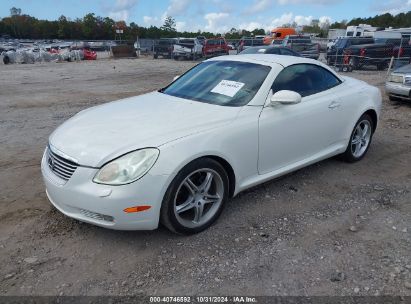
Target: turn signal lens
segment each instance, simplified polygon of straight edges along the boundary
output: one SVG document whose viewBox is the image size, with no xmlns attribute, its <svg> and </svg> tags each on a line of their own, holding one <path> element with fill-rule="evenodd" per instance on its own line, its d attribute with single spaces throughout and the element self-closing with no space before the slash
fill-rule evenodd
<svg viewBox="0 0 411 304">
<path fill-rule="evenodd" d="M 146 206 L 146 205 L 144 206 L 136 206 L 127 208 L 123 210 L 126 213 L 134 213 L 143 211 L 147 210 L 151 208 L 151 206 Z"/>
</svg>

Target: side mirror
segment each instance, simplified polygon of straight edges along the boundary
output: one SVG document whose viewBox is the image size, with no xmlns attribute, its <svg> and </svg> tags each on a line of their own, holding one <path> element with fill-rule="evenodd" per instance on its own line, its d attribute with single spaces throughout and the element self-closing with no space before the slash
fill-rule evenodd
<svg viewBox="0 0 411 304">
<path fill-rule="evenodd" d="M 296 92 L 287 90 L 283 90 L 276 92 L 271 98 L 270 102 L 272 106 L 279 103 L 285 105 L 289 105 L 296 104 L 300 103 L 302 98 L 300 94 Z"/>
<path fill-rule="evenodd" d="M 175 81 L 181 76 L 179 75 L 178 75 L 174 77 L 173 80 L 174 81 Z"/>
</svg>

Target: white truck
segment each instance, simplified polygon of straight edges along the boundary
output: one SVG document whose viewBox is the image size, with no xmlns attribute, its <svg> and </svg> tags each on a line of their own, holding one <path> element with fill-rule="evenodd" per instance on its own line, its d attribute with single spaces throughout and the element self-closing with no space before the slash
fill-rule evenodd
<svg viewBox="0 0 411 304">
<path fill-rule="evenodd" d="M 203 55 L 203 46 L 197 38 L 179 38 L 177 44 L 176 42 L 173 46 L 173 56 L 175 60 L 182 58 L 196 60 L 197 58 L 201 58 Z"/>
</svg>

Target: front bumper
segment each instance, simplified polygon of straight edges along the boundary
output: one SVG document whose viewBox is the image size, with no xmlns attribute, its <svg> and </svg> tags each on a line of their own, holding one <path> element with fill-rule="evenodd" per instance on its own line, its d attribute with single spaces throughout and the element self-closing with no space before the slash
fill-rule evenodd
<svg viewBox="0 0 411 304">
<path fill-rule="evenodd" d="M 400 83 L 388 82 L 386 82 L 386 87 L 385 85 L 386 91 L 386 93 L 391 96 L 403 98 L 407 99 L 411 99 L 411 94 L 410 96 L 411 88 L 411 87 Z"/>
<path fill-rule="evenodd" d="M 168 184 L 168 176 L 164 175 L 154 176 L 147 174 L 139 180 L 130 184 L 119 186 L 110 186 L 93 183 L 92 180 L 98 169 L 82 167 L 78 167 L 72 176 L 67 182 L 57 177 L 49 168 L 44 154 L 42 161 L 41 167 L 47 195 L 51 203 L 61 212 L 65 215 L 80 221 L 111 229 L 122 230 L 152 230 L 157 228 L 159 223 L 159 217 L 162 200 Z M 127 213 L 123 211 L 126 208 L 141 205 L 148 205 L 152 208 L 141 212 L 133 213 Z"/>
</svg>

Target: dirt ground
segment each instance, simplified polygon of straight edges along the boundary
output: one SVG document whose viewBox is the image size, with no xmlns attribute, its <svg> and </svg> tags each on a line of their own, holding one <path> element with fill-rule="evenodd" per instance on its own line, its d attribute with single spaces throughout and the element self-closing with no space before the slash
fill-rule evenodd
<svg viewBox="0 0 411 304">
<path fill-rule="evenodd" d="M 191 62 L 139 58 L 75 63 L 50 63 L 30 65 L 0 65 L 0 295 L 291 295 L 411 295 L 411 104 L 389 102 L 383 90 L 385 72 L 361 71 L 348 74 L 381 88 L 384 98 L 382 118 L 368 154 L 360 163 L 350 164 L 330 159 L 244 192 L 229 202 L 217 223 L 205 232 L 189 237 L 176 236 L 163 228 L 146 232 L 126 232 L 105 230 L 67 218 L 52 208 L 46 198 L 40 171 L 40 160 L 50 134 L 57 126 L 82 109 L 121 98 L 141 94 L 163 86 L 195 63 Z"/>
</svg>

